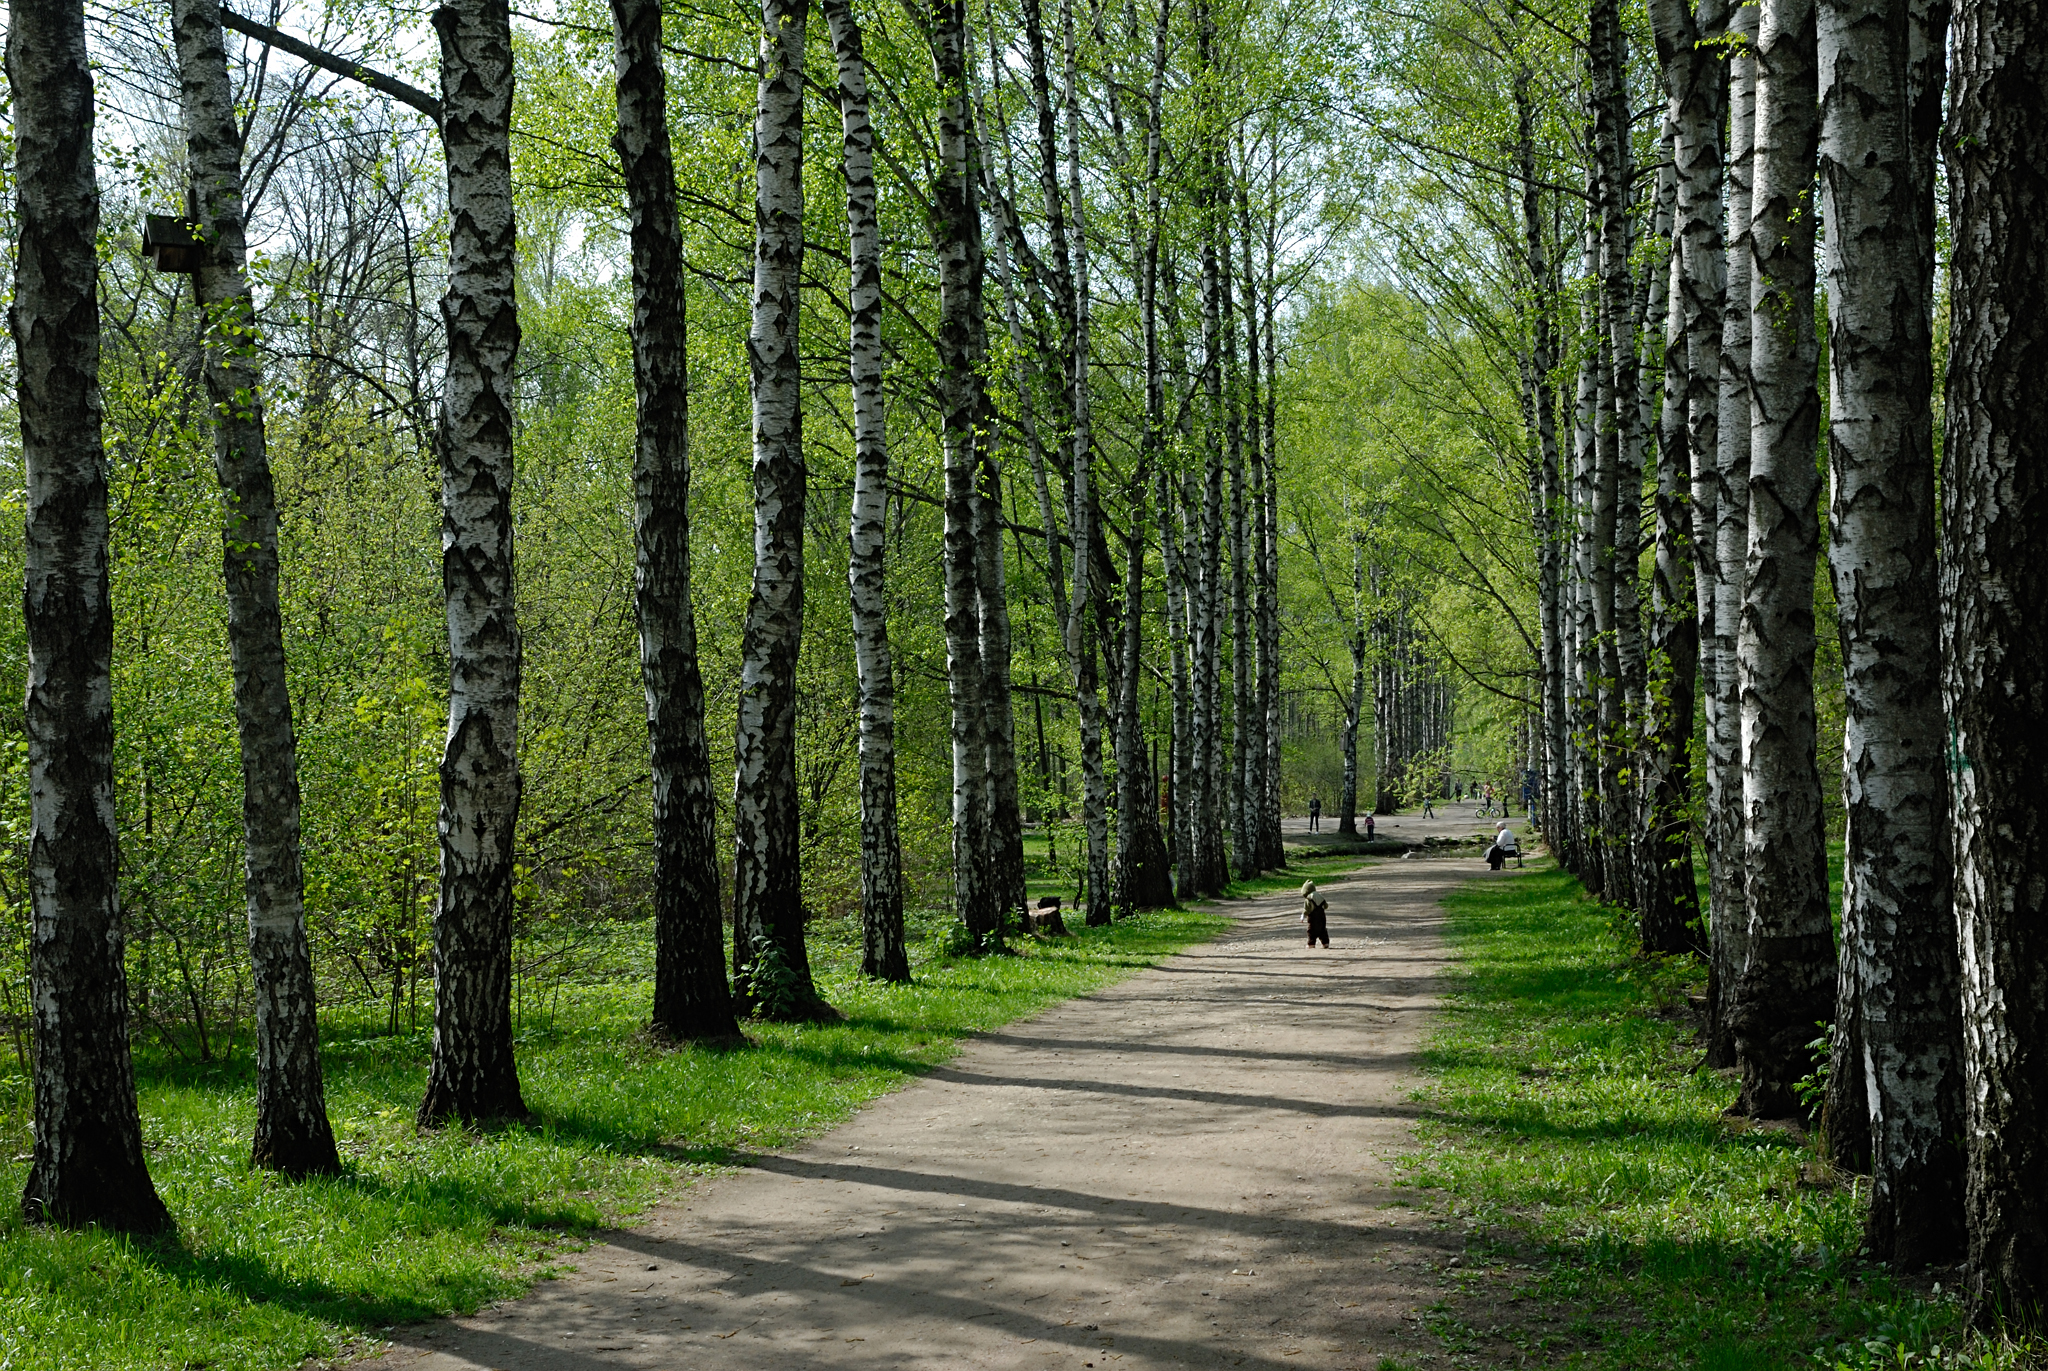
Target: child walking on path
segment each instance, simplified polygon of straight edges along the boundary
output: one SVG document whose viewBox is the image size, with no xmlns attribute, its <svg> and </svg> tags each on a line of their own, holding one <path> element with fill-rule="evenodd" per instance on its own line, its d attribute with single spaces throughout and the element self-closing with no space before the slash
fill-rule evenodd
<svg viewBox="0 0 2048 1371">
<path fill-rule="evenodd" d="M 1320 896 L 1313 880 L 1305 881 L 1302 890 L 1304 904 L 1303 919 L 1308 927 L 1307 945 L 1312 948 L 1320 941 L 1326 950 L 1330 946 L 1327 921 L 1328 909 L 1327 900 Z"/>
</svg>

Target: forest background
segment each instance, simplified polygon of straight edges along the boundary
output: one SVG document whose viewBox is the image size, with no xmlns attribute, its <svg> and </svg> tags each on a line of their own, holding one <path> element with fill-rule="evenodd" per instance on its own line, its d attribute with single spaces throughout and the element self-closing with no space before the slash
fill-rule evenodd
<svg viewBox="0 0 2048 1371">
<path fill-rule="evenodd" d="M 1197 71 L 1185 11 L 1167 11 L 1173 48 L 1164 109 L 1168 188 L 1191 179 L 1209 91 L 1221 91 L 1253 282 L 1262 287 L 1280 512 L 1284 808 L 1337 810 L 1348 743 L 1370 796 L 1392 804 L 1401 763 L 1374 747 L 1371 719 L 1346 727 L 1359 681 L 1396 648 L 1359 632 L 1373 604 L 1411 604 L 1459 752 L 1410 769 L 1409 785 L 1515 781 L 1534 661 L 1534 585 L 1512 362 L 1497 350 L 1518 306 L 1449 184 L 1360 132 L 1478 99 L 1460 118 L 1505 118 L 1498 91 L 1424 87 L 1458 12 L 1404 18 L 1257 0 L 1217 10 L 1218 72 Z M 361 1007 L 372 1031 L 414 1032 L 429 1022 L 437 764 L 447 708 L 432 430 L 440 360 L 446 212 L 432 127 L 411 111 L 234 37 L 282 532 L 282 602 L 305 806 L 306 904 L 323 1004 Z M 633 614 L 631 306 L 612 125 L 610 33 L 601 6 L 520 18 L 514 148 L 520 239 L 518 594 L 526 654 L 514 1002 L 523 1018 L 569 981 L 644 974 L 650 872 L 645 722 Z M 198 314 L 181 277 L 152 272 L 138 250 L 142 216 L 182 209 L 183 149 L 166 18 L 152 8 L 98 14 L 104 372 L 112 508 L 117 793 L 134 1032 L 172 1055 L 212 1061 L 246 1051 L 249 1013 L 238 778 L 209 428 L 198 371 Z M 893 478 L 887 591 L 896 670 L 900 822 L 910 903 L 942 906 L 949 886 L 950 794 L 929 208 L 934 90 L 925 39 L 901 10 L 863 14 L 877 98 Z M 746 331 L 752 244 L 756 14 L 732 6 L 670 11 L 671 105 L 689 270 L 695 580 L 710 734 L 730 738 L 752 547 Z M 852 443 L 845 373 L 845 228 L 829 45 L 812 17 L 803 336 L 809 505 L 798 743 L 805 905 L 818 920 L 858 918 L 860 869 L 855 667 L 845 586 Z M 1126 491 L 1144 406 L 1132 251 L 1134 98 L 1160 16 L 1096 7 L 1078 15 L 1073 82 L 1095 245 L 1093 378 L 1110 522 L 1123 534 L 1151 496 Z M 1049 839 L 1038 884 L 1071 890 L 1078 878 L 1077 727 L 1022 436 L 1037 394 L 1028 342 L 991 318 L 988 376 L 1005 449 L 1016 734 L 1025 809 Z M 26 746 L 17 717 L 0 724 L 0 1007 L 19 1064 L 27 1058 Z M 1016 15 L 992 4 L 973 17 L 988 180 L 1028 207 L 1033 150 Z M 417 15 L 362 6 L 298 7 L 265 18 L 400 73 L 426 71 Z M 1199 360 L 1199 220 L 1189 195 L 1164 198 L 1168 317 L 1185 395 Z M 1148 628 L 1147 734 L 1167 746 L 1172 708 L 1164 623 Z M 0 693 L 21 693 L 26 663 L 22 619 L 0 615 Z M 12 419 L 0 444 L 8 518 L 23 508 Z M 1015 285 L 989 302 L 1028 319 L 1035 302 Z M 1166 589 L 1155 560 L 1145 603 L 1163 621 Z M 1551 95 L 1563 120 L 1574 97 L 1568 66 Z M 9 1092 L 26 1112 L 25 1069 Z"/>
</svg>

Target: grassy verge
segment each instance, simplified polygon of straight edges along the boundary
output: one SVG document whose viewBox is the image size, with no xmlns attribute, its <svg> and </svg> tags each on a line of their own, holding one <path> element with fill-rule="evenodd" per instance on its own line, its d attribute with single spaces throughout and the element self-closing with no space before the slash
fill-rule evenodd
<svg viewBox="0 0 2048 1371">
<path fill-rule="evenodd" d="M 1453 1291 L 1429 1315 L 1451 1360 L 1476 1365 L 1727 1371 L 1871 1371 L 1880 1367 L 1994 1368 L 2028 1364 L 2012 1348 L 1979 1345 L 1964 1334 L 1962 1307 L 1932 1279 L 1899 1279 L 1857 1257 L 1865 1190 L 1828 1170 L 1802 1138 L 1745 1128 L 1720 1116 L 1736 1095 L 1734 1081 L 1700 1067 L 1683 999 L 1698 963 L 1634 957 L 1608 912 L 1547 862 L 1513 880 L 1469 884 L 1447 899 L 1451 996 L 1428 1057 L 1427 1116 L 1407 1175 L 1432 1191 L 1445 1221 L 1468 1232 L 1465 1260 L 1452 1270 Z"/>
<path fill-rule="evenodd" d="M 754 1046 L 730 1051 L 667 1047 L 646 1039 L 647 983 L 588 985 L 567 990 L 545 1020 L 529 1019 L 519 1041 L 521 1079 L 535 1125 L 487 1133 L 419 1133 L 410 1120 L 425 1084 L 426 1035 L 374 1036 L 331 1015 L 325 1049 L 329 1109 L 348 1164 L 344 1177 L 291 1185 L 247 1167 L 253 1088 L 246 1064 L 194 1066 L 143 1053 L 138 1062 L 145 1133 L 154 1178 L 179 1223 L 176 1240 L 148 1246 L 105 1235 L 25 1227 L 10 1199 L 0 1203 L 0 1371 L 46 1368 L 250 1371 L 345 1355 L 399 1322 L 472 1309 L 523 1290 L 582 1233 L 629 1216 L 696 1175 L 730 1164 L 738 1154 L 811 1136 L 953 1054 L 961 1038 L 1111 983 L 1217 932 L 1225 920 L 1202 911 L 1148 913 L 1060 941 L 1028 944 L 1015 956 L 966 961 L 938 957 L 936 936 L 920 940 L 915 985 L 889 988 L 857 977 L 858 946 L 826 927 L 812 951 L 823 990 L 848 1018 L 834 1026 L 749 1025 Z M 17 1196 L 26 1178 L 26 1100 L 17 1088 L 0 1115 L 0 1191 Z"/>
</svg>

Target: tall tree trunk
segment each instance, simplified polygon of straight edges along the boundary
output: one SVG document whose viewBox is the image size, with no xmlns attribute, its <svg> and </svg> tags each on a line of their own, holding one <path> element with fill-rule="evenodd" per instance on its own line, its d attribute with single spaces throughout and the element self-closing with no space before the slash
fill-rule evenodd
<svg viewBox="0 0 2048 1371">
<path fill-rule="evenodd" d="M 904 923 L 901 857 L 896 808 L 893 660 L 889 641 L 886 572 L 886 524 L 889 474 L 881 331 L 882 266 L 863 35 L 848 0 L 826 0 L 825 9 L 836 59 L 849 236 L 849 349 L 855 456 L 848 577 L 859 694 L 863 975 L 903 983 L 910 979 Z"/>
<path fill-rule="evenodd" d="M 1259 301 L 1249 200 L 1250 163 L 1247 155 L 1237 189 L 1238 225 L 1242 250 L 1240 280 L 1245 337 L 1244 436 L 1246 447 L 1247 512 L 1245 518 L 1246 576 L 1245 633 L 1242 651 L 1246 663 L 1239 701 L 1239 758 L 1246 836 L 1247 872 L 1284 865 L 1284 856 L 1273 853 L 1268 841 L 1268 830 L 1278 831 L 1267 812 L 1268 723 L 1265 624 L 1270 605 L 1263 565 L 1270 536 L 1266 521 L 1267 462 L 1260 419 L 1264 381 L 1260 353 Z"/>
<path fill-rule="evenodd" d="M 1674 158 L 1661 180 L 1659 237 L 1666 260 L 1666 290 L 1653 294 L 1648 319 L 1663 319 L 1663 360 L 1655 507 L 1656 531 L 1649 668 L 1641 789 L 1646 808 L 1637 864 L 1639 923 L 1643 948 L 1674 954 L 1695 947 L 1693 927 L 1697 914 L 1690 825 L 1692 756 L 1698 651 L 1698 620 L 1690 550 L 1692 485 L 1687 414 L 1688 377 L 1682 256 L 1672 236 L 1676 205 L 1675 134 L 1678 117 L 1674 107 L 1667 121 L 1673 131 Z"/>
<path fill-rule="evenodd" d="M 1263 289 L 1261 293 L 1264 385 L 1261 421 L 1265 470 L 1263 520 L 1264 536 L 1261 549 L 1260 656 L 1260 687 L 1265 719 L 1265 771 L 1264 828 L 1268 867 L 1281 868 L 1287 865 L 1282 823 L 1281 637 L 1280 624 L 1278 454 L 1277 238 L 1275 194 L 1267 192 L 1261 267 Z"/>
<path fill-rule="evenodd" d="M 750 1010 L 788 1018 L 812 1018 L 830 1014 L 814 986 L 807 956 L 801 888 L 800 816 L 795 769 L 795 680 L 802 625 L 806 474 L 803 457 L 799 317 L 803 257 L 802 84 L 808 0 L 763 0 L 761 64 L 754 136 L 756 175 L 754 280 L 748 349 L 752 395 L 754 571 L 743 631 L 734 800 L 733 976 Z M 780 965 L 777 985 L 754 975 L 758 948 L 775 947 Z"/>
<path fill-rule="evenodd" d="M 673 1039 L 730 1039 L 739 1036 L 725 973 L 714 798 L 691 586 L 689 493 L 690 489 L 686 289 L 661 52 L 661 10 L 658 0 L 613 0 L 618 121 L 613 143 L 625 175 L 631 234 L 634 297 L 633 342 L 637 406 L 635 461 L 635 605 L 648 724 L 652 781 L 656 958 L 652 1023 Z"/>
<path fill-rule="evenodd" d="M 1727 80 L 1723 63 L 1711 47 L 1724 34 L 1729 17 L 1724 0 L 1702 0 L 1696 12 L 1686 0 L 1659 0 L 1651 9 L 1674 129 L 1673 158 L 1678 187 L 1672 245 L 1677 259 L 1671 304 L 1682 339 L 1684 442 L 1690 467 L 1690 534 L 1699 691 L 1705 710 L 1710 770 L 1712 745 L 1721 710 L 1720 674 L 1732 655 L 1714 611 L 1721 572 L 1717 534 L 1722 305 L 1727 276 L 1720 216 L 1722 201 L 1722 125 L 1727 103 Z M 1720 857 L 1711 788 L 1701 828 L 1710 874 Z M 1685 897 L 1695 899 L 1689 849 L 1681 867 Z"/>
<path fill-rule="evenodd" d="M 987 687 L 982 651 L 981 553 L 987 516 L 981 505 L 979 427 L 984 413 L 978 319 L 982 305 L 983 264 L 977 196 L 979 161 L 973 147 L 967 88 L 964 5 L 958 0 L 936 0 L 933 9 L 933 58 L 940 99 L 940 172 L 934 188 L 934 237 L 940 264 L 941 315 L 938 334 L 945 472 L 944 590 L 949 692 L 951 707 L 954 912 L 980 946 L 993 947 L 1000 939 L 1000 918 L 989 826 Z"/>
<path fill-rule="evenodd" d="M 1605 564 L 1598 570 L 1596 610 L 1609 609 L 1602 626 L 1602 809 L 1607 827 L 1603 851 L 1603 889 L 1610 900 L 1634 905 L 1636 894 L 1632 857 L 1636 843 L 1635 742 L 1644 679 L 1638 583 L 1642 466 L 1637 349 L 1629 216 L 1632 164 L 1625 46 L 1618 0 L 1596 0 L 1591 9 L 1589 54 L 1599 227 L 1599 266 L 1606 364 L 1601 371 L 1601 478 L 1595 512 Z"/>
<path fill-rule="evenodd" d="M 305 924 L 296 748 L 278 595 L 278 514 L 267 450 L 253 298 L 245 275 L 246 227 L 238 129 L 216 0 L 177 0 L 173 14 L 188 158 L 197 215 L 210 248 L 199 263 L 194 282 L 206 318 L 204 380 L 213 412 L 215 465 L 225 498 L 223 566 L 236 713 L 243 772 L 244 888 L 256 1013 L 257 1113 L 251 1163 L 298 1177 L 341 1170 L 324 1102 L 313 969 Z"/>
<path fill-rule="evenodd" d="M 1118 703 L 1119 721 L 1118 905 L 1125 909 L 1167 906 L 1175 903 L 1168 852 L 1159 827 L 1156 785 L 1144 748 L 1140 695 L 1144 598 L 1145 501 L 1152 472 L 1162 463 L 1165 443 L 1165 378 L 1158 317 L 1159 262 L 1161 231 L 1162 103 L 1170 0 L 1160 0 L 1146 104 L 1145 225 L 1138 242 L 1141 327 L 1144 358 L 1145 408 L 1140 460 L 1127 490 L 1132 524 L 1127 541 L 1122 686 Z M 1170 553 L 1173 537 L 1164 500 L 1157 510 L 1163 548 Z"/>
<path fill-rule="evenodd" d="M 1353 621 L 1350 635 L 1351 681 L 1341 737 L 1342 778 L 1338 810 L 1340 836 L 1356 837 L 1359 785 L 1358 747 L 1367 677 L 1367 625 L 1362 537 L 1354 530 L 1350 536 L 1352 556 L 1351 592 Z M 1375 746 L 1387 739 L 1390 731 L 1385 710 L 1385 691 L 1375 689 Z M 1376 776 L 1379 787 L 1375 808 L 1382 813 L 1390 813 L 1385 780 L 1389 770 L 1382 753 L 1377 755 Z M 1373 590 L 1376 603 L 1379 589 L 1375 574 Z"/>
<path fill-rule="evenodd" d="M 1803 1111 L 1794 1086 L 1811 1069 L 1807 1048 L 1817 1022 L 1832 1018 L 1836 964 L 1827 890 L 1821 790 L 1815 755 L 1813 591 L 1818 545 L 1816 444 L 1819 414 L 1813 308 L 1814 226 L 1810 198 L 1818 131 L 1814 0 L 1763 0 L 1760 17 L 1752 222 L 1752 398 L 1749 549 L 1739 642 L 1750 955 L 1737 981 L 1732 1025 L 1743 1079 L 1742 1108 L 1754 1117 L 1781 1117 Z"/>
<path fill-rule="evenodd" d="M 1234 303 L 1237 287 L 1232 248 L 1233 238 L 1228 158 L 1220 150 L 1217 159 L 1215 238 L 1217 243 L 1219 301 L 1224 351 L 1225 450 L 1228 473 L 1227 541 L 1229 570 L 1231 687 L 1230 692 L 1231 746 L 1224 761 L 1227 818 L 1231 839 L 1229 865 L 1241 878 L 1256 874 L 1252 845 L 1251 816 L 1253 810 L 1247 776 L 1247 705 L 1251 702 L 1250 585 L 1247 562 L 1250 541 L 1246 489 L 1243 407 L 1243 386 Z"/>
<path fill-rule="evenodd" d="M 16 234 L 11 327 L 26 495 L 25 622 L 29 658 L 25 726 L 29 750 L 31 826 L 28 865 L 34 1104 L 31 1166 L 21 1206 L 29 1221 L 148 1234 L 171 1228 L 172 1219 L 153 1188 L 143 1148 L 130 1050 L 115 825 L 106 462 L 101 433 L 100 348 L 96 250 L 99 198 L 93 154 L 95 107 L 82 8 L 73 0 L 17 0 L 10 8 L 6 64 L 13 116 Z"/>
<path fill-rule="evenodd" d="M 1543 828 L 1554 849 L 1561 846 L 1567 759 L 1563 593 L 1557 523 L 1562 499 L 1553 374 L 1558 363 L 1552 275 L 1542 216 L 1542 187 L 1536 172 L 1535 111 L 1531 94 L 1532 72 L 1525 65 L 1517 70 L 1512 90 L 1517 124 L 1516 156 L 1522 218 L 1524 260 L 1531 300 L 1530 348 L 1523 374 L 1525 426 L 1530 444 L 1532 532 L 1538 570 L 1541 694 L 1540 800 Z"/>
<path fill-rule="evenodd" d="M 1716 667 L 1709 713 L 1706 819 L 1709 865 L 1710 913 L 1709 1037 L 1706 1062 L 1719 1069 L 1736 1065 L 1736 1047 L 1732 1028 L 1735 988 L 1749 951 L 1738 631 L 1747 578 L 1751 409 L 1751 219 L 1755 124 L 1757 7 L 1739 4 L 1729 15 L 1732 54 L 1729 60 L 1726 267 L 1721 344 L 1714 496 L 1717 575 L 1713 604 Z"/>
<path fill-rule="evenodd" d="M 1027 901 L 1011 684 L 1012 638 L 1002 540 L 1002 469 L 994 444 L 985 434 L 979 441 L 981 461 L 976 506 L 980 650 L 984 676 L 986 795 L 993 900 L 999 910 L 1021 910 Z M 987 351 L 984 315 L 976 311 L 974 354 L 985 359 Z"/>
<path fill-rule="evenodd" d="M 1947 13 L 1923 0 L 1823 0 L 1819 15 L 1822 216 L 1828 238 L 1831 510 L 1830 561 L 1837 600 L 1846 692 L 1844 791 L 1847 808 L 1837 1042 L 1859 1041 L 1860 1053 L 1840 1053 L 1830 1066 L 1829 1144 L 1863 1142 L 1874 1178 L 1866 1232 L 1874 1255 L 1903 1269 L 1950 1262 L 1963 1252 L 1960 974 L 1954 932 L 1940 684 L 1940 619 L 1935 552 L 1935 464 L 1932 429 L 1933 169 Z M 1851 1032 L 1840 1032 L 1850 1006 L 1859 1011 Z M 1857 1083 L 1837 1099 L 1836 1080 Z"/>
<path fill-rule="evenodd" d="M 514 585 L 513 479 L 514 371 L 520 335 L 515 286 L 516 247 L 509 144 L 514 72 L 509 10 L 503 0 L 450 0 L 432 18 L 440 39 L 449 219 L 449 287 L 442 304 L 449 346 L 437 444 L 441 464 L 443 577 L 450 655 L 449 724 L 440 774 L 440 897 L 434 925 L 435 1004 L 432 1065 L 418 1116 L 422 1125 L 524 1117 L 510 1028 L 514 839 L 522 789 L 518 753 L 521 651 Z"/>
<path fill-rule="evenodd" d="M 1061 0 L 1064 105 L 1073 307 L 1069 381 L 1072 444 L 1069 524 L 1073 537 L 1073 590 L 1068 629 L 1068 651 L 1075 673 L 1083 776 L 1082 821 L 1086 852 L 1082 898 L 1090 926 L 1108 923 L 1113 913 L 1108 841 L 1108 802 L 1103 750 L 1103 708 L 1096 671 L 1094 546 L 1097 538 L 1090 366 L 1091 307 L 1085 213 L 1081 175 L 1079 84 L 1077 38 L 1071 0 Z M 1103 651 L 1114 651 L 1114 644 L 1104 642 Z"/>
<path fill-rule="evenodd" d="M 1610 543 L 1602 541 L 1596 507 L 1600 495 L 1598 295 L 1588 288 L 1581 300 L 1581 334 L 1587 339 L 1576 382 L 1574 437 L 1575 464 L 1573 490 L 1576 513 L 1574 558 L 1577 587 L 1574 608 L 1574 693 L 1578 702 L 1574 732 L 1576 743 L 1574 786 L 1577 798 L 1578 875 L 1589 892 L 1599 897 L 1603 890 L 1605 832 L 1600 803 L 1600 753 L 1603 722 L 1600 710 L 1600 683 L 1602 675 L 1599 569 Z M 1590 223 L 1581 236 L 1581 277 L 1589 282 L 1598 278 L 1598 238 Z"/>
<path fill-rule="evenodd" d="M 2048 824 L 2040 783 L 2048 770 L 2048 636 L 2041 632 L 2040 607 L 2048 597 L 2048 534 L 2040 515 L 2048 498 L 2048 427 L 2044 427 L 2039 385 L 2048 365 L 2048 199 L 2040 173 L 2040 149 L 2048 144 L 2048 11 L 2024 0 L 1961 0 L 1955 8 L 1954 72 L 1946 148 L 1952 238 L 1949 351 L 1942 472 L 1942 609 L 1956 908 L 1960 924 L 1968 1165 L 1966 1196 L 1970 1278 L 1978 1307 L 2037 1330 L 2048 1322 L 2048 948 L 2041 937 L 2048 896 L 2041 874 Z"/>
</svg>

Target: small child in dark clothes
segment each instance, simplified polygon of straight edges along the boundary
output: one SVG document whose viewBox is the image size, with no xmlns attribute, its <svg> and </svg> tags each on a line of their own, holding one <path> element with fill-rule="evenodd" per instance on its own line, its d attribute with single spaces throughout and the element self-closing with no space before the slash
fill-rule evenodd
<svg viewBox="0 0 2048 1371">
<path fill-rule="evenodd" d="M 1303 918 L 1308 927 L 1307 946 L 1314 947 L 1319 939 L 1324 949 L 1330 947 L 1327 921 L 1328 909 L 1327 901 L 1317 893 L 1316 885 L 1312 880 L 1304 883 L 1302 894 L 1304 901 Z"/>
</svg>

